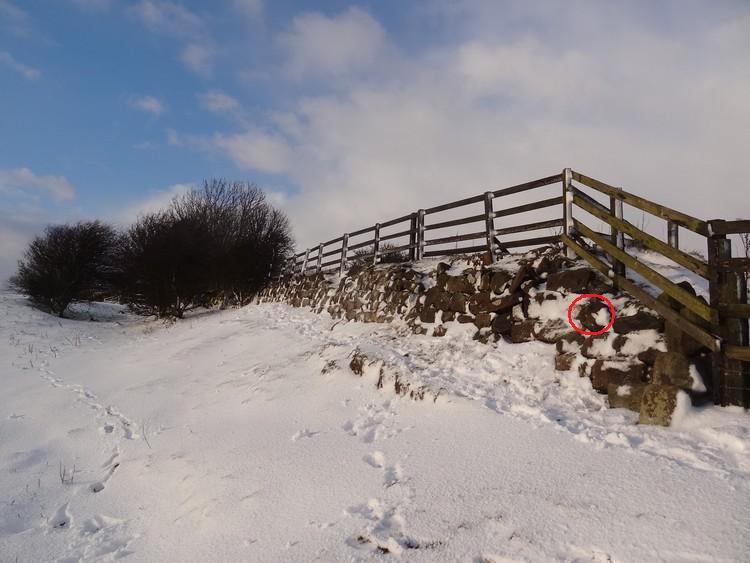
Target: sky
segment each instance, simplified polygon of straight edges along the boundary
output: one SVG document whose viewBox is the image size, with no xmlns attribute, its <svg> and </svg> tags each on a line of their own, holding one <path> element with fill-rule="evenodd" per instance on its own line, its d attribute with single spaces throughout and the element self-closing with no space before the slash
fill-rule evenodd
<svg viewBox="0 0 750 563">
<path fill-rule="evenodd" d="M 0 0 L 0 279 L 9 276 L 31 237 L 47 224 L 97 218 L 123 225 L 210 177 L 256 182 L 289 215 L 299 248 L 422 208 L 559 172 L 568 166 L 703 219 L 750 217 L 750 187 L 745 169 L 750 141 L 750 2 L 739 0 L 642 2 L 455 0 L 404 2 L 396 0 L 298 2 L 261 0 Z"/>
</svg>

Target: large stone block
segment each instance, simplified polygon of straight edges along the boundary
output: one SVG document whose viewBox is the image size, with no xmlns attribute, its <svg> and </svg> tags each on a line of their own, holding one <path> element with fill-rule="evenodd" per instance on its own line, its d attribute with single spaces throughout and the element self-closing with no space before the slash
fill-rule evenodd
<svg viewBox="0 0 750 563">
<path fill-rule="evenodd" d="M 636 412 L 640 412 L 641 402 L 646 385 L 641 383 L 639 384 L 622 384 L 610 383 L 607 389 L 608 400 L 610 408 L 624 408 Z"/>
<path fill-rule="evenodd" d="M 511 333 L 513 322 L 511 313 L 506 312 L 504 313 L 498 313 L 495 317 L 492 322 L 492 329 L 495 334 L 502 335 L 507 335 Z"/>
<path fill-rule="evenodd" d="M 532 341 L 534 338 L 533 333 L 535 322 L 536 321 L 529 319 L 513 324 L 511 328 L 511 339 L 513 343 L 519 343 Z"/>
<path fill-rule="evenodd" d="M 678 387 L 671 385 L 662 385 L 650 384 L 645 387 L 641 401 L 640 410 L 639 423 L 666 426 L 671 424 L 681 391 Z"/>
<path fill-rule="evenodd" d="M 674 385 L 685 390 L 692 390 L 696 383 L 693 378 L 690 368 L 690 360 L 682 354 L 673 352 L 661 352 L 656 355 L 652 375 L 652 383 L 662 385 Z"/>
<path fill-rule="evenodd" d="M 589 284 L 593 277 L 593 273 L 590 269 L 584 268 L 577 269 L 565 270 L 553 273 L 547 277 L 547 290 L 554 291 L 561 291 L 567 293 L 586 293 Z"/>
<path fill-rule="evenodd" d="M 613 330 L 617 333 L 622 334 L 627 334 L 631 332 L 643 330 L 653 330 L 662 331 L 664 328 L 664 320 L 654 314 L 640 310 L 635 315 L 625 316 L 616 316 L 613 326 Z"/>
<path fill-rule="evenodd" d="M 493 273 L 491 278 L 490 285 L 491 290 L 496 294 L 501 294 L 505 289 L 507 285 L 514 277 L 514 275 L 502 270 L 498 270 Z"/>
<path fill-rule="evenodd" d="M 574 363 L 578 355 L 571 353 L 563 353 L 555 355 L 555 369 L 558 371 L 567 371 L 572 369 Z"/>
<path fill-rule="evenodd" d="M 485 328 L 491 326 L 491 317 L 490 313 L 480 313 L 475 316 L 474 321 L 475 326 L 480 329 Z"/>
<path fill-rule="evenodd" d="M 590 374 L 593 388 L 600 393 L 607 393 L 609 384 L 623 385 L 628 384 L 641 384 L 645 382 L 645 365 L 637 362 L 601 360 L 596 360 L 592 366 Z"/>
</svg>

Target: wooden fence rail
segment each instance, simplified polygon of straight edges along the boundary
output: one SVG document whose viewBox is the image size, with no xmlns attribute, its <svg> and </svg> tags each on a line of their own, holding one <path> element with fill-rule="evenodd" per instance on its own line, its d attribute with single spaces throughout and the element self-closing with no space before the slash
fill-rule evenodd
<svg viewBox="0 0 750 563">
<path fill-rule="evenodd" d="M 627 292 L 699 342 L 712 353 L 714 402 L 747 406 L 750 395 L 750 348 L 748 324 L 750 305 L 747 301 L 747 278 L 750 271 L 750 257 L 732 257 L 729 235 L 750 233 L 750 220 L 701 220 L 567 168 L 558 174 L 423 209 L 343 235 L 310 248 L 289 258 L 283 275 L 339 271 L 342 275 L 352 259 L 377 264 L 390 254 L 408 252 L 410 260 L 446 255 L 486 252 L 492 263 L 512 248 L 539 246 L 562 241 L 571 257 L 579 256 L 618 287 Z M 709 289 L 708 302 L 670 280 L 628 250 L 634 245 L 653 251 L 707 280 Z M 624 204 L 666 221 L 666 240 L 659 239 L 625 219 Z M 562 185 L 562 194 L 512 206 L 502 205 L 502 198 L 555 184 Z M 496 220 L 553 207 L 560 209 L 561 217 L 497 228 Z M 706 238 L 707 260 L 679 249 L 679 229 L 686 229 Z M 649 290 L 628 277 L 629 272 L 635 273 L 680 305 L 682 313 L 651 294 Z M 461 217 L 432 221 L 435 214 L 478 204 L 484 205 L 483 213 L 473 211 Z M 574 213 L 577 208 L 609 226 L 609 233 L 598 232 L 585 223 L 584 217 Z M 559 233 L 514 240 L 500 238 L 513 234 L 545 230 L 560 229 Z M 468 225 L 471 231 L 454 235 L 430 237 L 431 231 Z M 481 244 L 459 247 L 458 243 L 482 240 Z M 387 242 L 407 239 L 408 243 L 392 246 Z M 609 199 L 606 204 L 596 200 L 597 195 Z M 454 243 L 454 248 L 434 248 Z M 382 232 L 397 227 L 394 232 Z"/>
</svg>

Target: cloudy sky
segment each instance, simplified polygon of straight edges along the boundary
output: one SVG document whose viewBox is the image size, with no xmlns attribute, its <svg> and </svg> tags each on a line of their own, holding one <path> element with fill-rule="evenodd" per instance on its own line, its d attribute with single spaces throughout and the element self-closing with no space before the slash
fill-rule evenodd
<svg viewBox="0 0 750 563">
<path fill-rule="evenodd" d="M 123 223 L 213 175 L 256 182 L 290 215 L 300 247 L 413 210 L 554 173 L 568 166 L 702 218 L 750 217 L 750 187 L 745 169 L 750 146 L 750 2 L 713 0 L 660 2 L 448 0 L 409 2 L 394 0 L 301 2 L 261 0 L 0 0 L 0 278 L 9 274 L 30 236 L 47 223 L 98 217 Z"/>
</svg>

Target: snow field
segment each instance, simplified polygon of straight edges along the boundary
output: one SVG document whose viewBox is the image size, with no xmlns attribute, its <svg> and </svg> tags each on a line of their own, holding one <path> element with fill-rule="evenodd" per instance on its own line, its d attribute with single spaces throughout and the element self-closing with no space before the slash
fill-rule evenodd
<svg viewBox="0 0 750 563">
<path fill-rule="evenodd" d="M 635 413 L 608 409 L 586 379 L 552 370 L 554 348 L 540 343 L 484 346 L 458 326 L 442 338 L 410 335 L 398 325 L 338 323 L 328 317 L 277 304 L 199 315 L 170 326 L 131 317 L 108 305 L 93 308 L 101 322 L 58 320 L 28 308 L 20 297 L 0 295 L 0 378 L 0 560 L 19 561 L 362 561 L 399 559 L 413 561 L 657 561 L 742 560 L 750 546 L 744 534 L 750 526 L 749 418 L 741 409 L 685 408 L 679 426 L 668 429 L 635 426 Z M 398 397 L 391 387 L 375 388 L 381 371 L 432 391 L 421 401 Z M 347 367 L 355 348 L 369 358 L 363 377 L 355 376 Z"/>
</svg>

